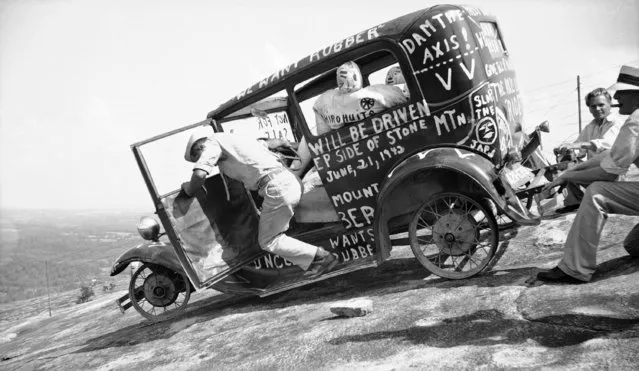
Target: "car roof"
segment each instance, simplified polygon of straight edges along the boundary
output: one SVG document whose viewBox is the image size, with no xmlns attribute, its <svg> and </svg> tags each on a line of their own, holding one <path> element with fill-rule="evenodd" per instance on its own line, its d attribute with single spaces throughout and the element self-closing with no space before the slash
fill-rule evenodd
<svg viewBox="0 0 639 371">
<path fill-rule="evenodd" d="M 355 34 L 330 45 L 295 62 L 288 65 L 254 84 L 219 106 L 208 114 L 207 118 L 221 118 L 236 110 L 235 106 L 247 100 L 255 101 L 256 96 L 272 88 L 279 83 L 299 74 L 330 58 L 337 57 L 352 50 L 352 46 L 356 45 L 360 47 L 382 39 L 391 40 L 398 43 L 412 30 L 412 26 L 430 13 L 441 12 L 458 9 L 467 11 L 472 16 L 491 17 L 477 8 L 467 6 L 451 5 L 437 5 L 416 11 L 375 26 Z"/>
</svg>

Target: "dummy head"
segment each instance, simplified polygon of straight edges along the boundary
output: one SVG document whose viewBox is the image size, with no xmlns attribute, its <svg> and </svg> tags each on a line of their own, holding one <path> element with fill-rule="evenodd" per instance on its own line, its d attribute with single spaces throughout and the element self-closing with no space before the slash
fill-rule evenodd
<svg viewBox="0 0 639 371">
<path fill-rule="evenodd" d="M 345 63 L 338 67 L 336 74 L 337 84 L 338 88 L 341 92 L 348 93 L 359 90 L 363 87 L 363 84 L 361 72 L 358 66 L 354 62 L 350 61 Z"/>
<path fill-rule="evenodd" d="M 386 77 L 385 82 L 388 85 L 392 85 L 405 84 L 406 82 L 404 78 L 400 68 L 398 66 L 394 66 L 388 70 Z"/>
</svg>

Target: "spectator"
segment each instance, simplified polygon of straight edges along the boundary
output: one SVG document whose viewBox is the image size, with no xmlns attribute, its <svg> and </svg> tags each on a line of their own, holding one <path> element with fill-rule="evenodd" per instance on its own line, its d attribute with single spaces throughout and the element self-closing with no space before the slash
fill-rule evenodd
<svg viewBox="0 0 639 371">
<path fill-rule="evenodd" d="M 610 113 L 611 107 L 612 99 L 608 91 L 603 88 L 597 88 L 586 95 L 585 102 L 594 118 L 589 124 L 585 126 L 574 143 L 569 144 L 565 144 L 555 149 L 555 152 L 564 153 L 568 150 L 587 150 L 587 160 L 606 150 L 610 149 L 619 132 L 622 122 L 619 117 Z M 564 207 L 555 210 L 556 213 L 565 213 L 573 211 L 577 209 L 583 197 L 582 185 L 584 188 L 590 183 L 578 182 L 566 182 L 566 188 L 567 194 L 564 201 Z"/>
<path fill-rule="evenodd" d="M 608 89 L 616 90 L 614 97 L 620 102 L 620 114 L 631 114 L 621 128 L 618 136 L 610 149 L 565 172 L 546 186 L 546 190 L 567 182 L 593 182 L 587 187 L 584 197 L 568 235 L 564 248 L 564 255 L 558 266 L 549 271 L 538 273 L 537 278 L 544 281 L 575 283 L 589 281 L 596 268 L 596 253 L 601 234 L 609 214 L 639 215 L 639 181 L 627 181 L 611 182 L 629 170 L 631 164 L 639 165 L 639 65 L 624 65 L 621 69 L 617 82 Z M 632 246 L 636 240 L 636 228 L 626 238 L 624 245 L 634 257 L 638 255 Z"/>
</svg>

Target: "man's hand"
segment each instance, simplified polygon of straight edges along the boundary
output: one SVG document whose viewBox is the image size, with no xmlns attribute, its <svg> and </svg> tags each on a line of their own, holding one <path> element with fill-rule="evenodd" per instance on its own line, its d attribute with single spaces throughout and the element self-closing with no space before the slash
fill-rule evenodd
<svg viewBox="0 0 639 371">
<path fill-rule="evenodd" d="M 275 149 L 279 147 L 289 148 L 296 149 L 298 148 L 298 143 L 292 143 L 287 140 L 288 139 L 281 138 L 277 138 L 279 139 L 268 139 L 265 141 L 269 149 Z"/>
<path fill-rule="evenodd" d="M 554 152 L 563 154 L 569 150 L 576 149 L 580 147 L 575 147 L 575 144 L 573 143 L 569 143 L 567 144 L 563 144 L 556 148 L 555 148 Z"/>
<path fill-rule="evenodd" d="M 570 170 L 567 170 L 556 177 L 551 182 L 547 184 L 542 188 L 542 192 L 547 192 L 551 190 L 553 188 L 564 185 L 568 180 Z"/>
<path fill-rule="evenodd" d="M 198 188 L 194 189 L 194 186 L 192 182 L 184 182 L 182 184 L 180 193 L 189 198 L 200 195 L 200 196 L 205 197 L 207 196 L 207 191 L 205 187 L 203 185 Z"/>
<path fill-rule="evenodd" d="M 204 187 L 206 176 L 209 174 L 205 171 L 200 169 L 194 169 L 190 181 L 182 183 L 181 188 L 181 192 L 188 197 L 194 197 L 201 189 L 204 193 L 206 196 L 206 190 Z"/>
<path fill-rule="evenodd" d="M 594 150 L 597 148 L 590 142 L 577 142 L 573 143 L 563 144 L 556 148 L 556 151 L 562 153 L 568 150 Z"/>
<path fill-rule="evenodd" d="M 182 195 L 189 198 L 194 196 L 191 194 L 189 194 L 190 184 L 190 182 L 185 182 L 183 183 L 182 183 L 180 192 L 178 196 Z"/>
</svg>

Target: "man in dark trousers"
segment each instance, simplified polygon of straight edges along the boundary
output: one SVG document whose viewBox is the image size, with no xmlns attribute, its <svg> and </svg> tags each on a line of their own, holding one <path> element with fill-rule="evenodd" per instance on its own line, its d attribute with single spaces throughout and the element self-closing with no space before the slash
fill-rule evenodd
<svg viewBox="0 0 639 371">
<path fill-rule="evenodd" d="M 250 190 L 257 190 L 263 200 L 259 223 L 258 240 L 260 247 L 264 250 L 283 257 L 307 272 L 306 276 L 313 278 L 333 269 L 338 262 L 336 257 L 324 249 L 290 237 L 285 234 L 289 227 L 289 223 L 294 214 L 294 209 L 299 202 L 302 194 L 302 187 L 300 179 L 286 168 L 269 149 L 281 146 L 290 146 L 289 142 L 281 139 L 265 140 L 257 140 L 247 139 L 233 134 L 215 133 L 209 128 L 203 129 L 207 131 L 196 130 L 186 145 L 185 160 L 195 163 L 190 181 L 183 184 L 182 189 L 187 196 L 193 196 L 204 184 L 206 177 L 213 172 L 215 166 L 219 166 L 219 171 L 230 178 L 240 181 Z"/>
</svg>

